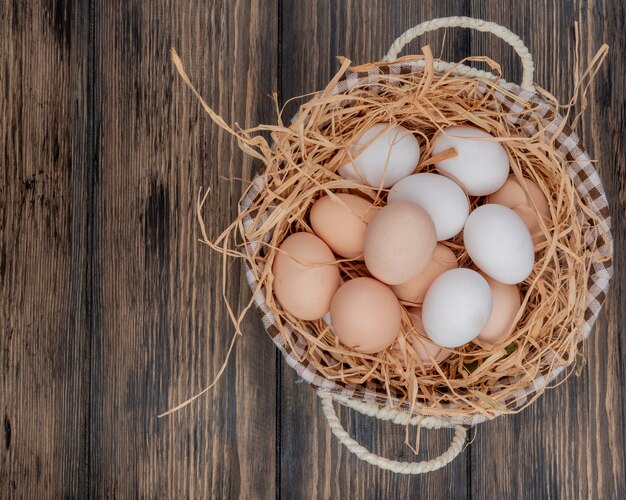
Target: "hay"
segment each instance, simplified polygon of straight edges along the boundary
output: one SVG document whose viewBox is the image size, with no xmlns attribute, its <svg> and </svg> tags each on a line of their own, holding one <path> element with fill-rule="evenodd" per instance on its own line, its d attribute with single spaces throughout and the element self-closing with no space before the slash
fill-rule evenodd
<svg viewBox="0 0 626 500">
<path fill-rule="evenodd" d="M 201 209 L 209 194 L 202 196 L 197 208 L 202 232 L 202 242 L 223 255 L 223 286 L 228 286 L 226 267 L 229 258 L 245 258 L 259 288 L 266 287 L 266 303 L 277 319 L 285 344 L 293 349 L 294 337 L 285 330 L 287 324 L 306 344 L 304 359 L 326 378 L 348 384 L 380 383 L 390 397 L 430 415 L 493 415 L 514 411 L 506 408 L 504 401 L 531 383 L 540 372 L 549 378 L 550 371 L 576 361 L 585 311 L 587 284 L 592 260 L 609 260 L 597 250 L 609 241 L 600 219 L 581 198 L 566 171 L 567 164 L 550 138 L 559 134 L 547 133 L 547 124 L 536 106 L 498 86 L 498 77 L 492 82 L 433 72 L 433 56 L 426 46 L 423 55 L 403 59 L 425 62 L 422 73 L 380 75 L 374 84 L 356 84 L 345 94 L 333 95 L 333 90 L 350 66 L 344 58 L 339 71 L 324 90 L 303 104 L 291 124 L 285 125 L 279 111 L 276 125 L 234 131 L 206 104 L 190 83 L 177 56 L 173 53 L 176 67 L 216 124 L 236 137 L 242 150 L 263 162 L 263 191 L 217 239 L 206 234 Z M 339 344 L 337 338 L 323 321 L 301 321 L 284 311 L 274 299 L 271 268 L 279 246 L 286 236 L 298 231 L 312 232 L 308 218 L 309 207 L 321 196 L 339 192 L 357 193 L 377 205 L 384 205 L 387 191 L 341 178 L 335 171 L 349 160 L 349 148 L 364 130 L 376 123 L 398 124 L 412 131 L 421 143 L 422 159 L 415 172 L 434 172 L 432 155 L 433 137 L 446 126 L 469 124 L 490 132 L 507 150 L 513 175 L 534 180 L 550 202 L 550 218 L 540 225 L 546 241 L 537 246 L 536 262 L 532 273 L 521 285 L 523 300 L 514 330 L 494 347 L 475 341 L 452 351 L 447 360 L 426 368 L 408 340 L 415 332 L 404 307 L 401 333 L 394 345 L 376 355 L 359 354 Z M 496 90 L 518 105 L 527 122 L 533 123 L 537 131 L 528 137 L 527 130 L 506 120 L 506 112 L 493 94 Z M 344 259 L 336 261 L 344 279 L 369 275 L 362 262 Z M 460 267 L 471 265 L 460 235 L 445 243 L 455 252 Z M 553 111 L 563 111 L 566 118 L 575 102 L 563 107 L 546 90 L 536 89 Z M 253 304 L 252 300 L 237 314 L 226 304 L 237 335 L 241 333 L 240 320 Z M 498 76 L 500 67 L 488 58 L 470 58 L 487 64 Z M 484 198 L 469 197 L 473 208 L 484 202 Z M 243 219 L 249 216 L 255 222 L 244 228 Z M 259 132 L 270 132 L 271 146 Z M 577 80 L 577 92 L 584 79 Z M 364 70 L 369 66 L 350 69 Z"/>
</svg>

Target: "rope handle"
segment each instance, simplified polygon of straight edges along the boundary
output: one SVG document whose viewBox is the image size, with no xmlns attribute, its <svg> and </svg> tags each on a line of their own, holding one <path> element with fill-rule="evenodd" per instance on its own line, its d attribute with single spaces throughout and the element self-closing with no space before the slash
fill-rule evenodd
<svg viewBox="0 0 626 500">
<path fill-rule="evenodd" d="M 523 71 L 521 89 L 528 91 L 534 91 L 533 83 L 534 65 L 532 55 L 521 39 L 514 33 L 499 24 L 469 17 L 456 17 L 437 18 L 420 24 L 406 31 L 394 41 L 384 59 L 388 61 L 395 60 L 406 44 L 425 33 L 442 28 L 458 27 L 474 29 L 478 31 L 491 33 L 511 45 L 521 59 Z M 464 76 L 487 78 L 492 79 L 494 74 L 465 66 L 458 72 Z M 438 71 L 444 65 L 448 70 L 460 66 L 452 63 L 445 63 L 438 65 Z"/>
<path fill-rule="evenodd" d="M 455 435 L 448 449 L 438 457 L 427 461 L 413 462 L 400 462 L 382 457 L 371 452 L 361 445 L 349 435 L 340 422 L 333 405 L 334 400 L 367 415 L 383 420 L 390 420 L 398 424 L 406 424 L 416 425 L 420 424 L 424 428 L 435 429 L 445 427 L 445 423 L 435 417 L 411 416 L 408 413 L 389 408 L 383 408 L 358 401 L 352 400 L 320 390 L 317 393 L 320 399 L 323 411 L 332 432 L 345 447 L 359 459 L 385 470 L 403 474 L 420 474 L 437 470 L 445 466 L 458 456 L 462 450 L 466 439 L 466 428 L 460 425 L 455 426 Z"/>
</svg>

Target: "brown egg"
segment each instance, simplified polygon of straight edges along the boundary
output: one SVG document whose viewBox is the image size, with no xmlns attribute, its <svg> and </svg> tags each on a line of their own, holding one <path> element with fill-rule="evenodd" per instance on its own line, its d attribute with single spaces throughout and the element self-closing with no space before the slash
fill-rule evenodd
<svg viewBox="0 0 626 500">
<path fill-rule="evenodd" d="M 428 289 L 434 280 L 445 271 L 458 267 L 456 257 L 453 251 L 441 243 L 437 243 L 433 258 L 426 269 L 421 273 L 407 282 L 400 285 L 395 285 L 391 287 L 398 298 L 405 301 L 415 303 L 421 303 Z"/>
<path fill-rule="evenodd" d="M 410 315 L 412 324 L 415 329 L 416 333 L 409 337 L 409 341 L 423 363 L 425 368 L 434 367 L 433 358 L 439 364 L 450 356 L 451 352 L 437 345 L 428 338 L 423 325 L 420 308 L 410 308 L 406 310 Z"/>
<path fill-rule="evenodd" d="M 392 285 L 398 285 L 405 283 L 425 270 L 432 260 L 437 243 L 435 227 L 431 217 L 424 209 L 413 203 L 405 201 L 397 201 L 381 209 L 368 224 L 365 234 L 364 259 L 369 272 L 380 281 Z"/>
<path fill-rule="evenodd" d="M 340 285 L 340 274 L 333 253 L 321 239 L 311 233 L 299 232 L 287 237 L 280 246 L 274 259 L 272 270 L 274 279 L 273 288 L 275 295 L 283 309 L 297 318 L 304 320 L 313 320 L 321 318 L 329 309 L 332 298 Z"/>
<path fill-rule="evenodd" d="M 521 305 L 521 296 L 517 285 L 510 285 L 501 283 L 486 275 L 481 273 L 489 285 L 492 295 L 492 311 L 490 316 L 486 325 L 478 336 L 478 339 L 484 342 L 492 344 L 496 344 L 510 331 Z"/>
<path fill-rule="evenodd" d="M 334 331 L 342 344 L 358 352 L 369 354 L 380 352 L 392 344 L 395 340 L 401 328 L 401 307 L 396 297 L 388 287 L 373 278 L 361 277 L 352 279 L 344 283 L 335 294 L 332 300 L 330 311 L 331 320 Z"/>
<path fill-rule="evenodd" d="M 378 208 L 368 201 L 358 196 L 347 194 L 339 193 L 335 195 L 338 199 L 333 199 L 329 196 L 325 196 L 316 201 L 310 209 L 310 220 L 313 231 L 337 254 L 348 259 L 362 258 L 365 232 L 368 223 L 377 212 Z"/>
<path fill-rule="evenodd" d="M 514 210 L 523 220 L 533 237 L 533 241 L 535 245 L 545 241 L 545 236 L 542 231 L 539 218 L 541 216 L 547 224 L 550 220 L 550 213 L 548 201 L 538 185 L 530 179 L 524 178 L 523 183 L 528 192 L 529 196 L 527 196 L 522 187 L 514 175 L 511 175 L 500 189 L 487 197 L 487 203 L 503 205 Z"/>
</svg>

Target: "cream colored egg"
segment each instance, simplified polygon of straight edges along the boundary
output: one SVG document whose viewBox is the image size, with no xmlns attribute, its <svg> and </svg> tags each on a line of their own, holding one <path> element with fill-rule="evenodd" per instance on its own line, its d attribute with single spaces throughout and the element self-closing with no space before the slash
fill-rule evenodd
<svg viewBox="0 0 626 500">
<path fill-rule="evenodd" d="M 487 204 L 476 208 L 469 216 L 466 222 L 463 234 L 464 242 L 468 255 L 480 270 L 496 280 L 506 284 L 518 284 L 525 280 L 531 273 L 534 265 L 535 254 L 531 235 L 523 220 L 512 209 L 496 204 Z"/>
<path fill-rule="evenodd" d="M 393 126 L 387 123 L 380 123 L 370 127 L 359 137 L 350 152 L 351 159 L 348 163 L 339 168 L 338 172 L 342 177 L 366 184 L 373 187 L 389 188 L 399 180 L 413 172 L 418 164 L 420 156 L 420 148 L 416 137 L 407 129 L 399 125 Z"/>
<path fill-rule="evenodd" d="M 452 250 L 443 244 L 438 243 L 431 261 L 425 270 L 407 282 L 400 285 L 395 285 L 391 287 L 394 292 L 399 299 L 408 302 L 418 304 L 422 302 L 427 291 L 434 280 L 445 271 L 458 267 L 456 256 Z"/>
<path fill-rule="evenodd" d="M 373 278 L 361 277 L 346 281 L 337 291 L 332 300 L 330 308 L 330 315 L 333 330 L 342 344 L 358 352 L 369 354 L 380 352 L 392 344 L 401 330 L 401 307 L 393 292 L 386 286 Z"/>
<path fill-rule="evenodd" d="M 365 233 L 364 258 L 367 267 L 372 276 L 385 283 L 392 285 L 405 283 L 425 270 L 431 262 L 437 244 L 435 227 L 431 218 L 426 211 L 414 203 L 403 201 L 398 201 L 381 209 L 368 225 Z"/>
<path fill-rule="evenodd" d="M 436 163 L 437 169 L 453 176 L 465 189 L 469 195 L 478 196 L 488 195 L 498 190 L 505 182 L 509 173 L 509 159 L 504 147 L 490 134 L 478 128 L 470 126 L 452 126 L 444 129 L 435 136 L 432 157 L 440 154 L 449 149 L 454 149 L 457 153 L 456 157 L 444 160 Z"/>
<path fill-rule="evenodd" d="M 498 343 L 510 331 L 514 324 L 514 321 L 521 305 L 521 299 L 520 292 L 517 285 L 509 285 L 501 283 L 486 275 L 483 275 L 490 287 L 492 295 L 492 312 L 486 325 L 478 336 L 479 340 L 492 344 Z"/>
<path fill-rule="evenodd" d="M 325 196 L 316 201 L 310 209 L 310 220 L 313 231 L 330 247 L 333 252 L 343 257 L 353 259 L 362 257 L 364 244 L 365 231 L 367 224 L 377 212 L 378 208 L 368 201 L 358 196 L 350 194 L 338 193 L 334 197 Z"/>
<path fill-rule="evenodd" d="M 499 204 L 511 208 L 520 216 L 527 226 L 533 238 L 534 245 L 536 245 L 545 241 L 545 236 L 541 228 L 540 218 L 542 218 L 547 225 L 550 221 L 550 211 L 548 201 L 544 194 L 536 183 L 529 179 L 523 178 L 522 183 L 526 190 L 526 192 L 515 176 L 511 175 L 500 189 L 487 197 L 487 203 L 492 204 Z"/>
<path fill-rule="evenodd" d="M 339 287 L 340 281 L 340 274 L 333 253 L 321 239 L 311 233 L 301 232 L 293 234 L 285 239 L 278 249 L 272 266 L 273 280 L 273 290 L 282 308 L 297 318 L 304 320 L 315 320 L 323 317 L 330 308 L 331 299 Z"/>
</svg>

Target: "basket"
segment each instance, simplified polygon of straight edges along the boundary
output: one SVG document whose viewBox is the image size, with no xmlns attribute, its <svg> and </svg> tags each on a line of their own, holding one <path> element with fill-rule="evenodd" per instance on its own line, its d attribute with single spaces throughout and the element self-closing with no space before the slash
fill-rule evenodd
<svg viewBox="0 0 626 500">
<path fill-rule="evenodd" d="M 265 176 L 261 171 L 240 200 L 240 217 L 214 242 L 209 240 L 202 222 L 201 209 L 208 193 L 199 202 L 197 210 L 205 243 L 226 257 L 243 257 L 247 265 L 246 278 L 252 292 L 252 300 L 239 317 L 254 303 L 262 319 L 263 326 L 286 360 L 302 379 L 315 387 L 328 423 L 334 435 L 358 458 L 383 469 L 405 474 L 419 474 L 439 469 L 454 459 L 463 449 L 468 427 L 502 415 L 519 411 L 534 401 L 572 363 L 582 343 L 590 334 L 603 304 L 612 272 L 611 256 L 613 242 L 608 204 L 600 178 L 579 139 L 559 113 L 559 105 L 551 95 L 533 85 L 533 59 L 523 42 L 509 30 L 494 23 L 466 17 L 448 17 L 425 22 L 407 31 L 396 40 L 383 60 L 346 71 L 349 61 L 345 61 L 340 76 L 336 76 L 325 90 L 311 99 L 308 104 L 317 103 L 316 99 L 332 99 L 341 110 L 347 110 L 349 98 L 339 97 L 365 88 L 370 96 L 380 96 L 385 83 L 410 78 L 424 82 L 441 81 L 451 74 L 465 88 L 468 83 L 481 95 L 488 95 L 505 130 L 514 129 L 518 140 L 530 141 L 540 137 L 542 146 L 549 144 L 551 156 L 541 156 L 551 167 L 543 179 L 552 179 L 552 173 L 568 185 L 569 193 L 576 203 L 559 205 L 566 212 L 564 233 L 570 232 L 570 225 L 580 227 L 574 248 L 583 253 L 582 258 L 569 246 L 559 250 L 577 258 L 574 264 L 564 258 L 567 282 L 564 293 L 557 286 L 564 281 L 551 281 L 554 296 L 575 297 L 577 308 L 568 310 L 569 318 L 565 332 L 568 336 L 567 350 L 538 349 L 530 338 L 534 363 L 532 373 L 523 368 L 510 372 L 505 349 L 496 353 L 495 360 L 505 359 L 502 370 L 495 370 L 495 384 L 484 385 L 479 400 L 489 399 L 488 410 L 458 406 L 468 398 L 449 397 L 454 391 L 436 400 L 436 407 L 420 402 L 417 398 L 397 397 L 384 385 L 368 376 L 363 383 L 345 382 L 346 377 L 328 377 L 307 356 L 307 342 L 303 337 L 312 325 L 286 322 L 279 319 L 280 311 L 270 306 L 273 302 L 265 249 L 271 238 L 266 224 L 278 207 L 256 203 L 265 200 Z M 450 27 L 463 27 L 494 34 L 512 46 L 522 61 L 523 73 L 521 85 L 506 82 L 497 75 L 461 64 L 434 60 L 428 49 L 423 57 L 396 57 L 408 42 L 429 31 Z M 373 454 L 351 438 L 342 426 L 332 405 L 336 402 L 372 417 L 406 426 L 413 425 L 430 429 L 453 427 L 455 431 L 450 447 L 438 457 L 421 462 L 399 462 Z M 185 74 L 181 61 L 173 50 L 173 58 L 178 71 L 211 118 L 218 126 L 237 137 L 240 147 L 247 153 L 278 168 L 278 175 L 283 176 L 283 163 L 274 156 L 274 149 L 262 137 L 254 135 L 260 131 L 285 131 L 285 126 L 260 126 L 250 130 L 234 131 L 202 99 Z M 543 332 L 548 314 L 528 320 L 539 334 L 550 340 Z M 562 236 L 559 232 L 549 243 L 560 268 L 563 255 L 554 249 Z M 237 231 L 245 241 L 243 247 L 231 247 L 227 240 Z M 607 53 L 604 45 L 585 74 L 589 75 Z M 166 414 L 175 412 L 213 387 L 214 383 Z M 462 388 L 468 388 L 467 378 L 450 379 Z M 306 198 L 296 198 L 298 208 L 307 208 Z M 283 206 L 281 220 L 294 220 Z M 238 320 L 229 308 L 237 333 L 241 333 Z M 539 274 L 535 279 L 550 284 L 549 278 Z M 304 121 L 296 116 L 291 127 L 295 128 Z M 584 273 L 577 273 L 576 263 L 584 265 Z M 273 233 L 275 240 L 285 233 Z M 226 362 L 217 374 L 223 373 Z"/>
<path fill-rule="evenodd" d="M 421 415 L 419 406 L 411 408 L 385 393 L 380 386 L 365 384 L 347 384 L 325 378 L 311 363 L 302 362 L 305 344 L 297 334 L 285 327 L 293 338 L 288 343 L 277 327 L 277 320 L 266 302 L 266 291 L 263 283 L 258 283 L 256 274 L 248 266 L 246 277 L 265 328 L 287 362 L 302 379 L 315 387 L 320 398 L 323 410 L 333 434 L 357 457 L 381 468 L 400 473 L 417 474 L 435 470 L 444 466 L 463 450 L 467 428 L 485 421 L 488 417 L 482 414 L 457 415 L 450 406 L 450 415 L 435 416 Z M 508 114 L 506 119 L 531 134 L 537 130 L 535 122 L 523 123 L 524 118 L 511 94 L 518 96 L 544 110 L 543 117 L 548 125 L 547 131 L 558 147 L 558 152 L 569 162 L 567 172 L 580 196 L 585 200 L 587 205 L 599 218 L 608 237 L 600 252 L 607 257 L 611 255 L 610 219 L 607 200 L 600 179 L 578 137 L 564 122 L 563 118 L 533 89 L 533 58 L 521 40 L 509 30 L 494 23 L 465 17 L 440 18 L 423 23 L 405 32 L 394 42 L 382 63 L 368 66 L 366 70 L 349 72 L 337 82 L 332 92 L 336 95 L 341 95 L 356 85 L 368 84 L 373 90 L 382 75 L 420 74 L 424 67 L 424 62 L 396 58 L 406 43 L 425 33 L 439 28 L 462 27 L 492 33 L 512 46 L 521 59 L 523 67 L 522 83 L 518 86 L 498 79 L 499 91 L 495 91 L 495 97 Z M 347 406 L 363 414 L 402 425 L 418 425 L 425 428 L 455 427 L 455 433 L 450 447 L 441 455 L 431 460 L 418 462 L 397 462 L 373 454 L 352 439 L 339 422 L 333 406 L 334 402 Z M 612 272 L 611 262 L 609 257 L 592 263 L 588 286 L 584 321 L 580 333 L 581 343 L 590 333 L 604 301 Z M 563 372 L 565 365 L 539 374 L 532 383 L 508 397 L 504 404 L 509 413 L 526 405 L 540 394 L 546 386 Z M 434 70 L 438 73 L 449 73 L 469 79 L 493 81 L 497 75 L 460 64 L 435 61 Z M 244 212 L 263 190 L 263 176 L 259 175 L 239 206 Z M 247 216 L 242 223 L 246 229 L 256 222 Z M 247 243 L 252 251 L 262 241 L 252 241 Z"/>
</svg>

